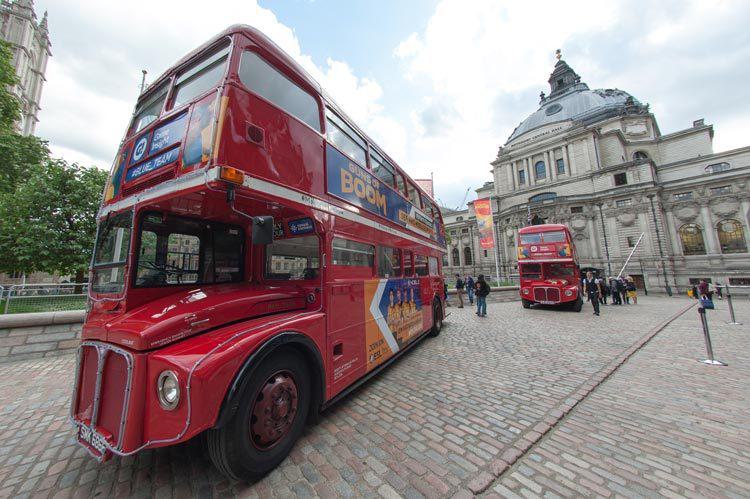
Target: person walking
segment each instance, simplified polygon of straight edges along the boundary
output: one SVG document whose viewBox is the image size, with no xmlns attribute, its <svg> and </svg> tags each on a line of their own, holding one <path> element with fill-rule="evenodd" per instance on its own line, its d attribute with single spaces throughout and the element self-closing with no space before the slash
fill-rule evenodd
<svg viewBox="0 0 750 499">
<path fill-rule="evenodd" d="M 490 288 L 489 284 L 485 281 L 484 275 L 480 274 L 477 279 L 476 284 L 475 282 L 476 294 L 477 310 L 476 314 L 480 317 L 486 317 L 486 298 L 490 292 Z"/>
<path fill-rule="evenodd" d="M 628 298 L 633 300 L 633 304 L 637 304 L 637 294 L 636 287 L 634 281 L 632 277 L 628 276 L 626 284 L 626 289 Z"/>
<path fill-rule="evenodd" d="M 474 302 L 475 288 L 475 282 L 472 275 L 470 274 L 469 274 L 466 279 L 466 286 L 468 298 L 471 306 Z"/>
<path fill-rule="evenodd" d="M 600 306 L 599 299 L 601 292 L 601 287 L 598 281 L 594 277 L 592 272 L 588 271 L 584 280 L 584 294 L 588 296 L 589 301 L 593 304 L 594 311 L 593 315 L 600 316 Z"/>
<path fill-rule="evenodd" d="M 703 279 L 701 279 L 698 286 L 698 291 L 700 298 L 705 298 L 703 297 L 710 299 L 712 298 L 712 294 L 709 289 L 709 284 Z"/>
<path fill-rule="evenodd" d="M 455 285 L 459 304 L 457 308 L 464 308 L 463 298 L 463 294 L 465 285 L 464 281 L 459 274 L 455 274 L 456 279 L 456 283 Z"/>
<path fill-rule="evenodd" d="M 722 285 L 718 282 L 714 284 L 714 289 L 716 294 L 719 298 L 719 299 L 723 300 L 722 287 Z"/>
<path fill-rule="evenodd" d="M 622 305 L 622 301 L 620 293 L 617 287 L 618 280 L 614 277 L 610 276 L 609 281 L 609 288 L 611 293 L 612 303 L 614 305 Z"/>
</svg>

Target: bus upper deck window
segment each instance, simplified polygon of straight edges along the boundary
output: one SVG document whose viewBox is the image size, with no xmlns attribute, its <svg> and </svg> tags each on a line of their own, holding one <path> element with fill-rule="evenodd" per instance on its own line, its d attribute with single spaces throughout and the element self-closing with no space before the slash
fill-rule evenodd
<svg viewBox="0 0 750 499">
<path fill-rule="evenodd" d="M 134 115 L 130 130 L 130 134 L 138 132 L 143 129 L 158 118 L 160 114 L 167 95 L 167 85 L 165 84 L 137 106 Z"/>
<path fill-rule="evenodd" d="M 530 234 L 520 234 L 520 241 L 522 245 L 537 244 L 541 243 L 541 234 L 537 233 Z"/>
<path fill-rule="evenodd" d="M 229 51 L 229 47 L 227 46 L 206 58 L 200 61 L 181 73 L 176 80 L 172 108 L 176 108 L 197 98 L 216 86 L 224 75 Z"/>
<path fill-rule="evenodd" d="M 407 194 L 404 179 L 402 174 L 400 173 L 396 173 L 396 181 L 397 189 L 402 196 L 407 196 Z"/>
<path fill-rule="evenodd" d="M 543 232 L 542 236 L 545 243 L 558 243 L 566 241 L 566 237 L 564 232 L 560 231 L 556 231 L 554 232 Z"/>
</svg>

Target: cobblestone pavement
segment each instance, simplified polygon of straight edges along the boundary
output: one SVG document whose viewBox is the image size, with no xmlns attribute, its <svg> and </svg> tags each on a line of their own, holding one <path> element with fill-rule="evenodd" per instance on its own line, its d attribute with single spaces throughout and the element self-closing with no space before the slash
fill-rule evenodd
<svg viewBox="0 0 750 499">
<path fill-rule="evenodd" d="M 479 319 L 470 308 L 454 309 L 440 337 L 428 339 L 394 365 L 325 413 L 320 424 L 309 428 L 286 461 L 262 481 L 251 486 L 226 480 L 207 462 L 198 439 L 176 447 L 147 451 L 99 465 L 74 443 L 67 416 L 74 363 L 72 355 L 0 364 L 0 497 L 33 495 L 38 497 L 139 496 L 173 497 L 200 496 L 362 496 L 409 497 L 484 494 L 520 495 L 645 494 L 747 495 L 750 466 L 748 403 L 740 396 L 750 379 L 747 326 L 718 326 L 725 311 L 712 312 L 715 351 L 730 367 L 718 368 L 699 364 L 693 359 L 704 353 L 694 308 L 660 333 L 642 350 L 636 351 L 645 334 L 690 304 L 686 299 L 646 297 L 637 306 L 603 307 L 602 317 L 592 317 L 588 304 L 580 314 L 549 309 L 523 310 L 519 303 L 489 303 L 487 319 Z M 738 305 L 738 316 L 750 321 L 750 306 Z M 632 358 L 607 380 L 607 374 L 630 353 Z"/>
<path fill-rule="evenodd" d="M 640 497 L 649 496 L 686 497 L 750 497 L 750 325 L 750 308 L 745 297 L 735 308 L 745 325 L 727 325 L 728 313 L 724 302 L 717 301 L 718 310 L 707 312 L 715 357 L 730 365 L 726 367 L 709 366 L 696 361 L 706 357 L 697 310 L 693 308 L 670 325 L 580 404 L 555 428 L 489 488 L 487 496 L 574 496 L 583 495 Z"/>
</svg>

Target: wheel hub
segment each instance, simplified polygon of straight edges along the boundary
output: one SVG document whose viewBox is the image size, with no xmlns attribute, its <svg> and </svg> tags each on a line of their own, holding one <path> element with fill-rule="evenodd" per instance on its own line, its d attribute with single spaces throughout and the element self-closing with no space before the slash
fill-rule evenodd
<svg viewBox="0 0 750 499">
<path fill-rule="evenodd" d="M 255 447 L 264 450 L 268 449 L 274 446 L 288 434 L 294 421 L 298 406 L 298 397 L 297 386 L 292 375 L 289 371 L 280 371 L 270 376 L 262 386 L 257 395 L 252 409 L 250 421 L 250 439 Z"/>
</svg>

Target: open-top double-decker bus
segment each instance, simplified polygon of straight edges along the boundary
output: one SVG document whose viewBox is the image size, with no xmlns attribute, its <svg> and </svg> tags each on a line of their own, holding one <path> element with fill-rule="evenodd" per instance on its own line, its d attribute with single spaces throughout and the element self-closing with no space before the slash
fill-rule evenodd
<svg viewBox="0 0 750 499">
<path fill-rule="evenodd" d="M 518 254 L 518 262 L 520 278 L 520 292 L 523 308 L 530 308 L 533 303 L 548 305 L 562 305 L 571 307 L 574 311 L 580 311 L 583 304 L 580 289 L 580 272 L 576 250 L 570 231 L 565 225 L 555 224 L 531 225 L 519 229 Z"/>
<path fill-rule="evenodd" d="M 140 96 L 130 125 L 115 160 L 98 217 L 99 224 L 90 277 L 89 305 L 80 348 L 70 414 L 80 442 L 96 458 L 131 455 L 145 449 L 181 443 L 202 433 L 212 461 L 226 476 L 255 480 L 284 460 L 307 421 L 388 364 L 426 335 L 440 333 L 444 315 L 442 257 L 445 251 L 444 226 L 436 203 L 332 102 L 302 68 L 255 28 L 233 25 L 175 64 Z"/>
</svg>

